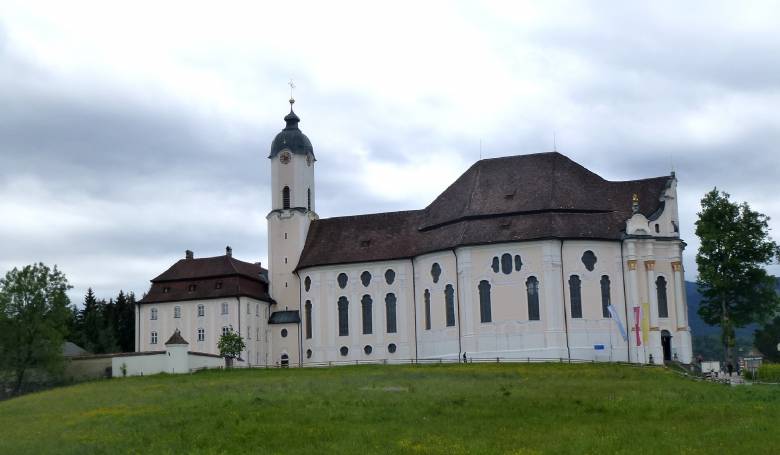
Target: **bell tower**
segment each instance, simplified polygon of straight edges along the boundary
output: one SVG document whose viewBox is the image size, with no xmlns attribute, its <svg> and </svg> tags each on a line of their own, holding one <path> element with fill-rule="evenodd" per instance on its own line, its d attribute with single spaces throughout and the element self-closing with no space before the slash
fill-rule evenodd
<svg viewBox="0 0 780 455">
<path fill-rule="evenodd" d="M 289 101 L 291 108 L 290 113 L 284 117 L 287 126 L 274 137 L 268 157 L 271 161 L 271 210 L 267 216 L 268 226 L 268 240 L 270 293 L 277 303 L 275 311 L 290 310 L 300 310 L 299 278 L 293 272 L 297 265 L 304 246 L 311 221 L 317 219 L 315 208 L 314 166 L 316 161 L 311 142 L 298 126 L 300 119 L 292 110 L 295 101 L 292 97 Z"/>
</svg>

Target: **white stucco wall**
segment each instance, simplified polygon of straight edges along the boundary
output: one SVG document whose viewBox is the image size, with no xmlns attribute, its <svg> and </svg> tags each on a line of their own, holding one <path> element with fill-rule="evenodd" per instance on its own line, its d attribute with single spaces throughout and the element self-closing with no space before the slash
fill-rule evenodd
<svg viewBox="0 0 780 455">
<path fill-rule="evenodd" d="M 138 351 L 151 351 L 165 349 L 164 344 L 176 329 L 180 330 L 182 336 L 188 343 L 192 351 L 214 354 L 220 353 L 217 346 L 223 327 L 230 327 L 239 332 L 244 339 L 247 347 L 242 356 L 248 364 L 265 364 L 269 357 L 267 334 L 269 311 L 269 303 L 247 297 L 232 297 L 222 299 L 212 299 L 144 304 L 140 304 L 140 315 L 136 332 Z M 151 344 L 151 332 L 157 332 L 157 344 Z M 203 341 L 198 341 L 198 331 L 203 328 L 205 336 Z M 181 307 L 181 318 L 174 317 L 176 306 Z M 198 305 L 204 306 L 204 316 L 198 316 Z M 157 309 L 157 320 L 151 320 L 152 309 Z M 222 314 L 222 303 L 227 304 L 228 314 Z"/>
</svg>

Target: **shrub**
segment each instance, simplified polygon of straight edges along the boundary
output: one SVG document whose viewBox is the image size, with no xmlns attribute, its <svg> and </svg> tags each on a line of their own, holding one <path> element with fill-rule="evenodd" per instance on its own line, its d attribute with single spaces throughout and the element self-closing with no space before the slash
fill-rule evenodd
<svg viewBox="0 0 780 455">
<path fill-rule="evenodd" d="M 762 382 L 780 382 L 780 364 L 776 363 L 765 363 L 756 371 L 755 378 L 748 369 L 744 371 L 744 376 L 746 379 L 750 379 Z"/>
</svg>

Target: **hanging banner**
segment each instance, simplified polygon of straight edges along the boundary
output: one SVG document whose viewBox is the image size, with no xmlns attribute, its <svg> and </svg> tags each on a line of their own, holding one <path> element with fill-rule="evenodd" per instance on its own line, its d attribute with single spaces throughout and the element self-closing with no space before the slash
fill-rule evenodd
<svg viewBox="0 0 780 455">
<path fill-rule="evenodd" d="M 643 341 L 646 345 L 649 341 L 650 317 L 649 303 L 642 303 L 642 312 L 641 316 L 642 326 L 642 335 Z"/>
<path fill-rule="evenodd" d="M 617 326 L 620 333 L 626 343 L 628 340 L 628 336 L 625 328 L 622 323 L 615 307 L 610 303 L 607 308 L 613 320 Z"/>
<path fill-rule="evenodd" d="M 642 346 L 641 335 L 640 320 L 641 322 L 641 308 L 637 306 L 633 307 L 634 315 L 634 329 L 636 336 L 636 343 L 637 347 Z"/>
</svg>

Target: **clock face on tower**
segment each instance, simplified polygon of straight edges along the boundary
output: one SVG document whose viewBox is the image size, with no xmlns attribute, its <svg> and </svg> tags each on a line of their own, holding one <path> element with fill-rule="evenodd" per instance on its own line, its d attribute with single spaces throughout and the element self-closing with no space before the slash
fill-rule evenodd
<svg viewBox="0 0 780 455">
<path fill-rule="evenodd" d="M 291 158 L 290 153 L 286 151 L 280 154 L 280 160 L 281 164 L 287 164 L 290 162 Z"/>
</svg>

